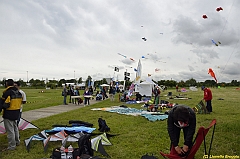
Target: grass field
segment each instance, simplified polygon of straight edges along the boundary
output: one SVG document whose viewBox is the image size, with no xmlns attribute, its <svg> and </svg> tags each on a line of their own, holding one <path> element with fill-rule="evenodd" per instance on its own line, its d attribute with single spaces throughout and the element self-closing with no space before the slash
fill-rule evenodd
<svg viewBox="0 0 240 159">
<path fill-rule="evenodd" d="M 105 146 L 105 149 L 110 156 L 114 159 L 140 159 L 145 153 L 156 155 L 159 159 L 163 157 L 159 154 L 160 150 L 166 153 L 169 151 L 170 140 L 167 131 L 167 120 L 151 122 L 145 118 L 140 116 L 130 116 L 101 111 L 92 111 L 91 108 L 110 107 L 110 106 L 125 105 L 129 107 L 141 109 L 141 104 L 127 104 L 119 102 L 116 94 L 116 100 L 113 102 L 106 100 L 93 105 L 68 112 L 34 121 L 32 123 L 38 126 L 41 130 L 33 129 L 28 129 L 20 132 L 21 138 L 21 145 L 14 151 L 0 152 L 0 158 L 5 159 L 32 159 L 49 158 L 53 148 L 61 146 L 61 142 L 51 142 L 48 147 L 48 151 L 44 154 L 42 143 L 39 141 L 35 141 L 31 143 L 31 148 L 29 154 L 26 150 L 23 140 L 45 129 L 51 129 L 53 124 L 68 124 L 68 120 L 81 120 L 93 123 L 96 130 L 93 132 L 98 133 L 98 118 L 101 117 L 106 120 L 107 124 L 111 129 L 110 134 L 117 134 L 119 135 L 109 138 L 113 146 Z M 212 87 L 213 99 L 212 103 L 213 107 L 213 112 L 210 114 L 197 114 L 197 129 L 201 126 L 208 126 L 212 119 L 217 119 L 217 123 L 211 151 L 211 154 L 215 156 L 226 155 L 240 158 L 240 111 L 239 107 L 240 103 L 239 99 L 240 91 L 232 87 L 218 89 Z M 28 103 L 24 105 L 24 111 L 62 104 L 61 90 L 44 90 L 44 93 L 38 93 L 42 90 L 30 89 L 22 89 L 26 92 Z M 183 104 L 193 107 L 203 98 L 203 92 L 199 90 L 200 91 L 194 92 L 190 91 L 182 94 L 186 94 L 186 96 L 192 98 L 188 100 L 168 100 L 169 102 Z M 0 134 L 0 149 L 7 148 L 7 141 L 6 134 Z M 202 144 L 195 157 L 197 159 L 203 158 L 204 152 L 204 146 Z M 173 92 L 173 95 L 178 95 L 175 90 L 171 89 L 161 93 L 161 100 L 167 100 L 165 95 L 169 92 Z M 206 139 L 207 143 L 207 150 L 209 146 L 212 132 L 211 128 Z M 72 146 L 76 147 L 78 145 L 74 142 Z M 101 156 L 97 151 L 95 155 Z M 222 97 L 225 100 L 217 100 Z M 181 135 L 181 145 L 183 139 Z M 167 110 L 166 108 L 163 112 Z"/>
</svg>

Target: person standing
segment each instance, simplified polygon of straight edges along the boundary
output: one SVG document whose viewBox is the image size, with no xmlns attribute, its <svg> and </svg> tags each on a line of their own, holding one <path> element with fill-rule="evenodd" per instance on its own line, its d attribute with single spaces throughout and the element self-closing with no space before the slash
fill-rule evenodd
<svg viewBox="0 0 240 159">
<path fill-rule="evenodd" d="M 76 87 L 74 91 L 74 95 L 76 96 L 80 96 L 80 93 L 77 87 Z M 75 104 L 77 104 L 77 102 L 79 106 L 79 99 L 80 98 L 75 98 Z"/>
<path fill-rule="evenodd" d="M 68 105 L 66 101 L 67 99 L 68 90 L 67 89 L 67 84 L 65 84 L 63 90 L 63 94 L 64 98 L 63 103 L 64 105 Z"/>
<path fill-rule="evenodd" d="M 178 85 L 176 85 L 176 92 L 178 92 Z"/>
<path fill-rule="evenodd" d="M 193 137 L 195 133 L 196 127 L 196 115 L 194 111 L 189 107 L 185 105 L 176 105 L 169 111 L 168 116 L 167 126 L 168 132 L 171 142 L 171 148 L 174 148 L 179 155 L 184 156 L 188 153 L 191 148 L 193 144 Z M 180 132 L 182 128 L 184 135 L 184 143 L 183 147 L 180 147 L 179 144 Z"/>
<path fill-rule="evenodd" d="M 88 88 L 86 88 L 83 95 L 84 97 L 84 106 L 88 105 L 86 104 L 90 105 L 90 101 L 89 103 L 90 97 L 90 93 Z"/>
<path fill-rule="evenodd" d="M 20 119 L 22 115 L 23 105 L 24 104 L 26 104 L 26 95 L 24 91 L 20 89 L 20 85 L 21 85 L 19 81 L 15 81 L 17 82 L 14 82 L 14 88 L 15 86 L 22 95 L 22 102 L 20 110 L 20 114 L 19 117 L 17 121 L 17 125 L 19 125 Z"/>
<path fill-rule="evenodd" d="M 160 99 L 160 94 L 161 92 L 158 86 L 156 85 L 153 91 L 154 97 L 154 104 L 157 105 L 159 104 L 159 99 L 160 101 L 159 97 Z"/>
<path fill-rule="evenodd" d="M 6 82 L 6 87 L 7 87 L 3 92 L 1 100 L 1 104 L 0 104 L 3 110 L 3 120 L 7 135 L 8 143 L 8 148 L 4 149 L 7 150 L 13 150 L 17 147 L 16 146 L 20 145 L 19 133 L 17 123 L 18 117 L 19 119 L 21 105 L 22 103 L 22 95 L 14 85 L 14 81 L 12 79 L 8 79 Z"/>
<path fill-rule="evenodd" d="M 113 97 L 114 99 L 113 93 L 114 89 L 113 91 L 113 86 L 110 86 L 109 91 L 109 96 L 111 101 L 114 101 Z"/>
<path fill-rule="evenodd" d="M 206 104 L 206 108 L 210 114 L 211 111 L 212 113 L 212 102 L 211 104 L 212 96 L 212 91 L 208 88 L 204 86 L 203 86 L 200 88 L 204 91 L 204 95 L 203 100 L 205 100 Z"/>
<path fill-rule="evenodd" d="M 74 99 L 70 98 L 73 96 L 74 96 L 74 86 L 71 86 L 69 83 L 69 97 L 70 95 L 69 103 L 72 103 L 72 101 L 74 105 Z"/>
</svg>

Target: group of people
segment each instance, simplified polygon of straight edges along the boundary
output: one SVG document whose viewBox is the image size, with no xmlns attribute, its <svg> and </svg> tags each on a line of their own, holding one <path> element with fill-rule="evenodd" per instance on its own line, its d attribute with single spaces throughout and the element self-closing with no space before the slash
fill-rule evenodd
<svg viewBox="0 0 240 159">
<path fill-rule="evenodd" d="M 19 134 L 18 125 L 21 117 L 23 106 L 26 102 L 26 96 L 25 92 L 20 89 L 20 82 L 15 82 L 11 79 L 7 79 L 9 80 L 6 80 L 6 88 L 3 92 L 2 96 L 0 100 L 0 112 L 3 111 L 3 119 L 4 125 L 7 135 L 8 142 L 8 146 L 5 150 L 12 150 L 16 149 L 16 146 L 20 145 L 20 141 Z"/>
<path fill-rule="evenodd" d="M 64 98 L 63 100 L 63 104 L 65 105 L 69 105 L 67 103 L 67 97 L 69 94 L 69 103 L 78 104 L 78 105 L 81 104 L 81 100 L 83 100 L 79 97 L 80 98 L 71 98 L 74 96 L 80 96 L 80 93 L 78 88 L 73 85 L 68 85 L 69 89 L 67 88 L 67 84 L 65 84 L 63 88 L 62 94 Z M 84 106 L 86 105 L 90 105 L 90 101 L 91 97 L 93 94 L 93 89 L 91 85 L 90 87 L 86 87 L 83 94 L 84 100 Z"/>
</svg>

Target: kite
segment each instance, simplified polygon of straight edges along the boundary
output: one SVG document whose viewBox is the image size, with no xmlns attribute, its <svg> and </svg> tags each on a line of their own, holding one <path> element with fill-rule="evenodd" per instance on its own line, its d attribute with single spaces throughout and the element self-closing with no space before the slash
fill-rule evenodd
<svg viewBox="0 0 240 159">
<path fill-rule="evenodd" d="M 105 150 L 103 146 L 104 145 L 112 145 L 110 141 L 109 141 L 107 137 L 109 135 L 107 134 L 106 136 L 106 133 L 103 133 L 103 134 L 96 137 L 92 139 L 91 138 L 91 142 L 92 146 L 91 144 L 93 150 L 100 152 L 101 154 L 105 156 L 110 157 Z"/>
<path fill-rule="evenodd" d="M 135 82 L 139 84 L 140 82 L 142 71 L 142 67 L 140 59 L 139 60 L 138 65 L 136 71 L 136 77 Z M 135 72 L 135 69 L 134 70 Z"/>
<path fill-rule="evenodd" d="M 217 13 L 218 12 L 224 9 L 221 7 L 217 7 L 219 8 L 216 8 Z"/>
<path fill-rule="evenodd" d="M 118 53 L 118 55 L 122 56 L 126 58 L 128 57 L 120 53 Z"/>
<path fill-rule="evenodd" d="M 45 130 L 41 131 L 40 133 L 36 134 L 25 140 L 24 140 L 27 151 L 29 152 L 30 148 L 30 145 L 31 141 L 35 140 L 39 141 L 43 141 L 47 139 L 47 133 L 46 135 Z"/>
<path fill-rule="evenodd" d="M 215 80 L 217 84 L 217 80 L 215 74 L 211 68 L 209 68 L 208 73 L 209 74 L 215 79 Z"/>
<path fill-rule="evenodd" d="M 156 67 L 155 72 L 159 72 L 161 70 L 157 68 Z"/>
<path fill-rule="evenodd" d="M 145 37 L 141 38 L 145 41 L 147 40 Z"/>
<path fill-rule="evenodd" d="M 211 42 L 217 46 L 221 44 L 221 42 L 219 41 L 216 43 L 213 39 L 210 41 L 213 41 Z"/>
<path fill-rule="evenodd" d="M 163 33 L 159 33 L 162 34 L 163 36 Z"/>
<path fill-rule="evenodd" d="M 133 58 L 130 58 L 130 60 L 135 61 Z"/>
<path fill-rule="evenodd" d="M 207 19 L 208 18 L 207 15 L 203 14 L 205 15 L 202 15 L 203 20 L 204 19 Z"/>
<path fill-rule="evenodd" d="M 39 129 L 39 128 L 28 121 L 22 118 L 20 118 L 20 121 L 18 126 L 19 130 L 24 130 L 30 128 L 34 128 Z M 2 134 L 6 133 L 5 126 L 4 128 L 4 123 L 2 120 L 0 123 L 0 134 Z"/>
</svg>

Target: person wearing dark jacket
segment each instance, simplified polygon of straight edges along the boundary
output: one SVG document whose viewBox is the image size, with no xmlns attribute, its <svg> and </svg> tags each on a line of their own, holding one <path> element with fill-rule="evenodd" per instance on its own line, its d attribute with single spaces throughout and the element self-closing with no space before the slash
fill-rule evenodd
<svg viewBox="0 0 240 159">
<path fill-rule="evenodd" d="M 173 146 L 178 154 L 184 156 L 191 148 L 193 144 L 192 142 L 194 134 L 195 134 L 196 126 L 196 115 L 194 111 L 189 107 L 185 105 L 177 105 L 171 109 L 168 114 L 168 122 L 167 120 L 168 128 L 168 132 L 171 142 L 171 147 Z M 180 147 L 179 144 L 180 132 L 182 128 L 184 135 L 184 143 L 183 147 Z"/>
<path fill-rule="evenodd" d="M 22 103 L 22 95 L 18 90 L 17 88 L 13 86 L 14 84 L 13 80 L 12 79 L 8 79 L 6 82 L 6 84 L 7 88 L 3 91 L 3 93 L 0 104 L 1 106 L 1 111 L 3 108 L 3 117 L 4 125 L 6 130 L 8 141 L 8 148 L 5 150 L 13 150 L 20 144 L 19 133 L 17 123 L 18 117 L 19 119 L 21 105 Z"/>
</svg>

